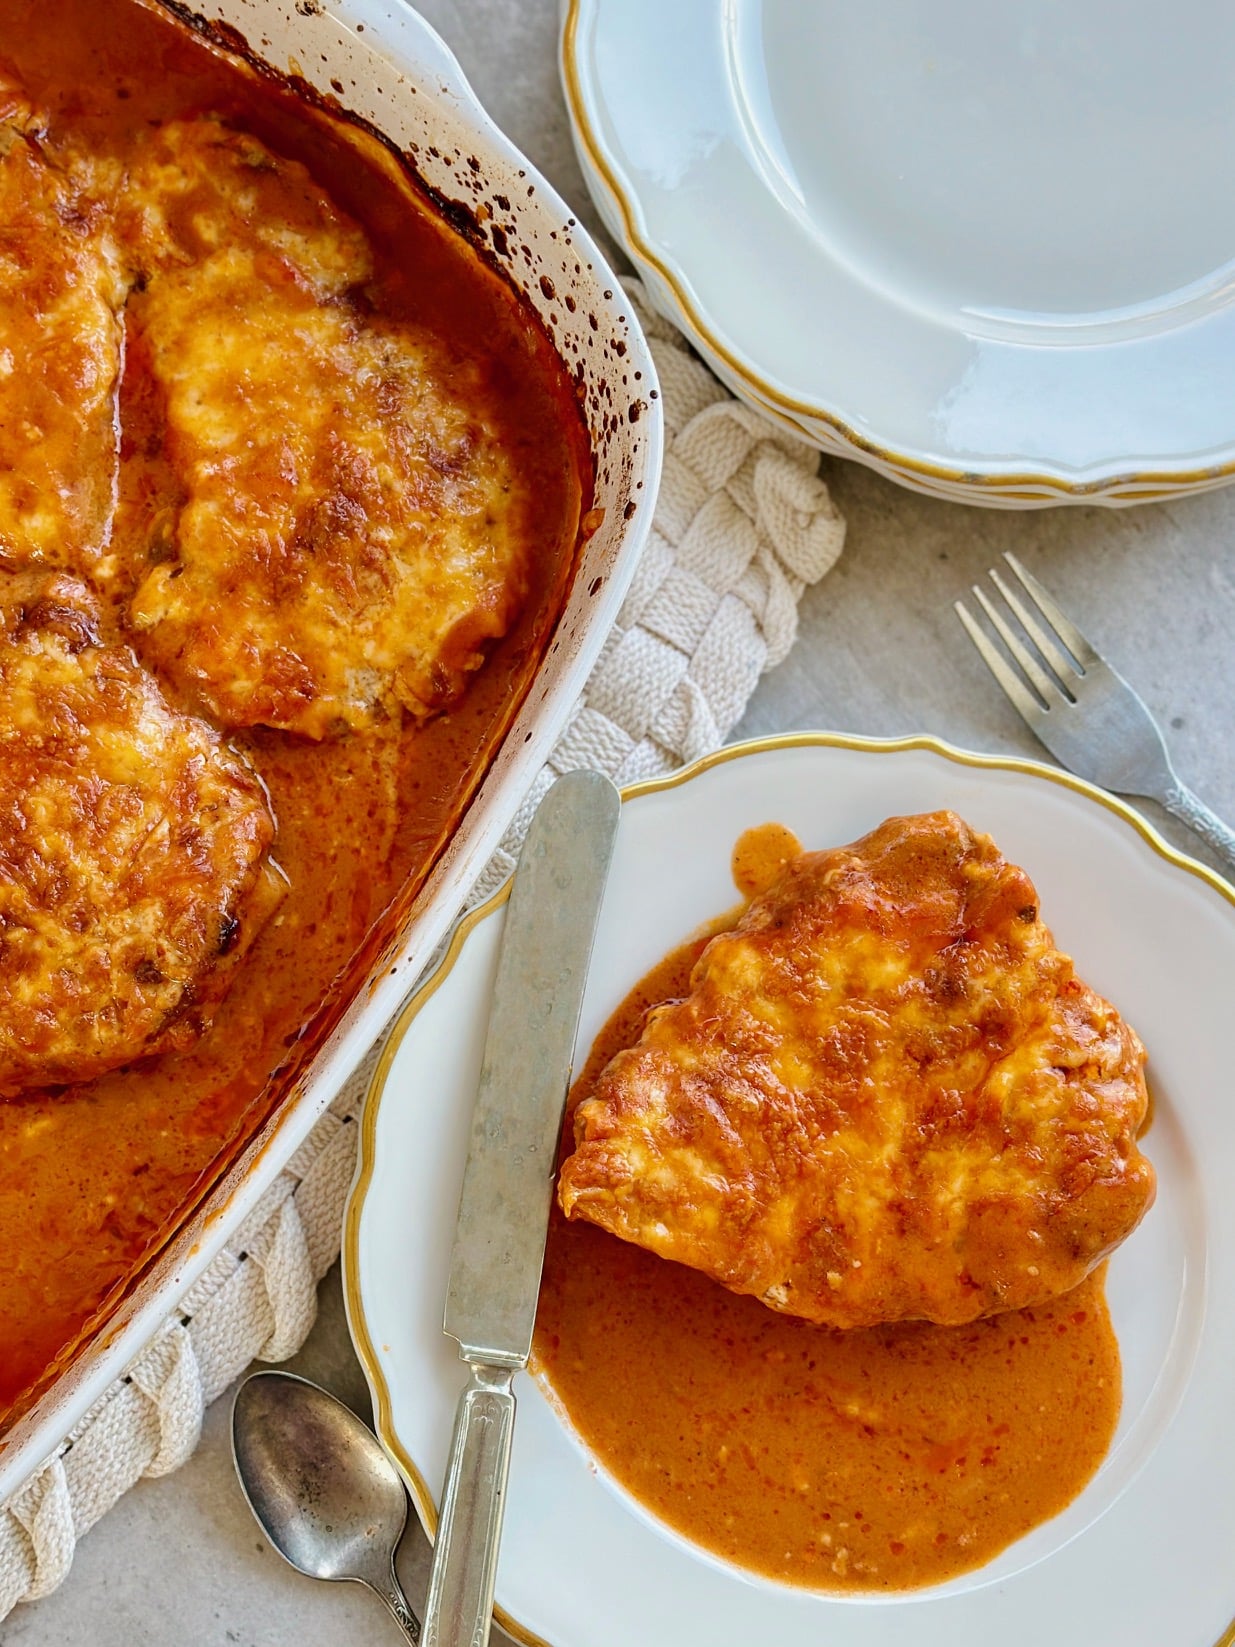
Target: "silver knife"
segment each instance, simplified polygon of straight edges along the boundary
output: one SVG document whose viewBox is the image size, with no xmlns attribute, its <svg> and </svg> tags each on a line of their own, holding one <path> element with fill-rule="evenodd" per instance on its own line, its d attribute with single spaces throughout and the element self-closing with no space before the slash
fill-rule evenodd
<svg viewBox="0 0 1235 1647">
<path fill-rule="evenodd" d="M 530 1355 L 551 1202 L 557 1149 L 590 953 L 617 827 L 620 799 L 617 789 L 598 772 L 578 771 L 559 778 L 540 803 L 522 849 L 507 907 L 451 1261 L 443 1331 L 456 1339 L 470 1374 L 457 1408 L 426 1602 L 423 1647 L 484 1647 L 488 1641 L 515 1409 L 512 1379 Z"/>
</svg>

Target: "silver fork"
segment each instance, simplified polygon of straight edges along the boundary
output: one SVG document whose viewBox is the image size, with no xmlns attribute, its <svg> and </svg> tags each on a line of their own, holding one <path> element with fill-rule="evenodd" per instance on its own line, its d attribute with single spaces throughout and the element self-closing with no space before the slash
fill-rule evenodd
<svg viewBox="0 0 1235 1647">
<path fill-rule="evenodd" d="M 983 590 L 973 585 L 973 594 L 1023 674 L 1014 669 L 961 600 L 954 603 L 959 617 L 990 671 L 1039 740 L 1064 767 L 1099 786 L 1123 794 L 1153 798 L 1205 840 L 1230 868 L 1235 870 L 1235 833 L 1179 780 L 1174 771 L 1160 729 L 1138 694 L 1100 655 L 1039 582 L 1008 552 L 1003 558 L 1020 584 L 1020 593 L 994 568 L 990 573 L 993 584 L 1033 645 L 1029 647 Z"/>
</svg>

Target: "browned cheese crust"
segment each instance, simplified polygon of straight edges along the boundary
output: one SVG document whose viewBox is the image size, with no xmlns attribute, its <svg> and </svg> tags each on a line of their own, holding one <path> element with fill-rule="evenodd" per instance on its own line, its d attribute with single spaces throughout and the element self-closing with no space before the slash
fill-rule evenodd
<svg viewBox="0 0 1235 1647">
<path fill-rule="evenodd" d="M 950 812 L 891 819 L 849 847 L 801 855 L 698 960 L 688 997 L 653 1010 L 637 1045 L 613 1058 L 574 1115 L 575 1149 L 560 1173 L 562 1208 L 782 1311 L 842 1329 L 917 1318 L 950 1325 L 1038 1303 L 1073 1287 L 1135 1228 L 1154 1198 L 1154 1173 L 1135 1142 L 1147 1111 L 1143 1045 L 1114 1009 L 1078 979 L 1041 919 L 1030 878 Z"/>
<path fill-rule="evenodd" d="M 369 313 L 370 247 L 362 231 L 334 207 L 304 168 L 214 120 L 170 121 L 141 138 L 128 164 L 77 153 L 47 130 L 46 122 L 0 66 L 0 563 L 50 565 L 137 587 L 127 616 L 144 654 L 222 726 L 271 725 L 317 738 L 446 708 L 512 621 L 527 591 L 526 545 L 536 506 L 500 440 L 479 368 L 454 357 L 444 341 Z M 126 325 L 165 405 L 165 454 L 181 494 L 175 520 L 151 523 L 146 562 L 116 565 L 110 552 L 119 460 L 116 407 Z"/>
<path fill-rule="evenodd" d="M 117 169 L 53 144 L 40 114 L 0 69 L 0 560 L 35 561 L 48 566 L 103 572 L 118 453 L 112 403 L 121 358 L 123 285 L 116 250 L 108 232 L 106 209 Z"/>
<path fill-rule="evenodd" d="M 498 431 L 500 393 L 441 339 L 374 312 L 374 260 L 364 232 L 336 209 L 303 167 L 210 117 L 138 125 L 121 153 L 94 156 L 61 134 L 0 64 L 0 1095 L 85 1080 L 140 1056 L 184 1047 L 203 1030 L 283 884 L 266 859 L 275 828 L 260 780 L 219 731 L 260 725 L 320 738 L 429 716 L 449 705 L 513 619 L 526 592 L 534 503 Z M 138 404 L 140 441 L 121 423 Z"/>
<path fill-rule="evenodd" d="M 373 271 L 367 242 L 298 165 L 211 120 L 170 123 L 149 136 L 128 172 L 121 225 L 125 254 L 139 277 L 128 314 L 166 399 L 167 451 L 185 497 L 172 533 L 138 588 L 128 615 L 145 652 L 195 697 L 220 725 L 268 725 L 321 738 L 400 714 L 427 717 L 456 697 L 492 640 L 505 632 L 525 592 L 527 524 L 532 504 L 487 416 L 483 384 L 436 339 L 367 315 L 364 288 Z"/>
<path fill-rule="evenodd" d="M 266 858 L 275 828 L 262 786 L 250 767 L 203 721 L 174 711 L 129 649 L 100 641 L 95 603 L 85 586 L 66 574 L 0 572 L 0 1098 L 32 1086 L 83 1081 L 144 1054 L 187 1046 L 200 1033 L 226 988 L 230 973 L 282 896 L 282 880 Z"/>
</svg>

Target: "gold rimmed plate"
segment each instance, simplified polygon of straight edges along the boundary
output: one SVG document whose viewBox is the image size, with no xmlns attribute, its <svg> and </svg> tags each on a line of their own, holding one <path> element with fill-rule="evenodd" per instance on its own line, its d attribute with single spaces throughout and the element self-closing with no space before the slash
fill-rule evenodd
<svg viewBox="0 0 1235 1647">
<path fill-rule="evenodd" d="M 1035 878 L 1045 917 L 1083 976 L 1134 1022 L 1148 1045 L 1156 1115 L 1146 1146 L 1159 1174 L 1159 1199 L 1143 1225 L 1111 1262 L 1107 1291 L 1123 1358 L 1124 1404 L 1114 1445 L 1096 1476 L 1070 1507 L 977 1571 L 931 1589 L 868 1597 L 805 1592 L 748 1574 L 696 1548 L 653 1518 L 598 1466 L 534 1379 L 524 1379 L 497 1593 L 500 1619 L 519 1639 L 562 1647 L 679 1647 L 687 1633 L 718 1647 L 774 1640 L 778 1647 L 989 1647 L 1038 1647 L 1052 1635 L 1090 1647 L 1215 1647 L 1235 1613 L 1235 1427 L 1229 1423 L 1231 1365 L 1235 1363 L 1235 1108 L 1229 1101 L 1227 1014 L 1235 960 L 1235 892 L 1209 870 L 1175 852 L 1131 809 L 1076 779 L 1038 764 L 970 755 L 925 738 L 880 743 L 823 734 L 802 734 L 731 747 L 678 775 L 629 790 L 583 1009 L 580 1054 L 630 988 L 677 942 L 734 902 L 729 855 L 743 829 L 772 820 L 788 825 L 809 848 L 848 842 L 892 814 L 953 808 Z M 344 1229 L 345 1290 L 352 1333 L 372 1389 L 379 1433 L 399 1462 L 430 1531 L 462 1369 L 440 1327 L 448 1256 L 505 901 L 501 893 L 461 922 L 441 967 L 401 1013 L 382 1056 L 365 1113 L 359 1169 Z"/>
<path fill-rule="evenodd" d="M 651 0 L 564 0 L 561 68 L 576 150 L 598 209 L 643 276 L 658 308 L 680 326 L 733 391 L 826 451 L 853 457 L 918 490 L 963 501 L 1020 508 L 1079 501 L 1120 504 L 1223 484 L 1235 471 L 1235 426 L 1225 388 L 1235 354 L 1235 263 L 1222 168 L 1235 128 L 1222 68 L 1235 48 L 1235 15 L 1214 0 L 1193 0 L 1185 26 L 1145 0 L 1096 0 L 1061 19 L 1049 0 L 996 9 L 965 0 L 905 0 L 878 8 L 796 0 L 680 0 L 668 11 Z"/>
</svg>

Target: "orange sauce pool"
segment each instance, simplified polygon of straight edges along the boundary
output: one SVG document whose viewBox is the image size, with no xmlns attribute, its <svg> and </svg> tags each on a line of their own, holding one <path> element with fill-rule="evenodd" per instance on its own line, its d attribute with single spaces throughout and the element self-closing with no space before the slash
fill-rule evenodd
<svg viewBox="0 0 1235 1647">
<path fill-rule="evenodd" d="M 190 1052 L 143 1062 L 70 1090 L 34 1092 L 0 1105 L 0 1429 L 24 1414 L 111 1313 L 271 1116 L 397 929 L 467 806 L 532 680 L 568 591 L 583 512 L 590 506 L 591 460 L 573 383 L 527 306 L 439 217 L 417 186 L 380 145 L 211 46 L 159 8 L 122 0 L 0 0 L 0 60 L 51 118 L 93 148 L 121 156 L 146 123 L 213 111 L 251 131 L 274 150 L 302 161 L 339 206 L 363 226 L 374 250 L 374 308 L 430 328 L 477 377 L 513 458 L 539 502 L 530 586 L 521 616 L 454 709 L 426 726 L 317 743 L 261 731 L 235 736 L 268 787 L 278 826 L 273 855 L 289 878 L 289 894 L 244 961 L 209 1031 Z M 119 391 L 125 442 L 116 530 L 147 530 L 161 498 L 159 407 L 144 378 L 140 350 L 131 350 Z"/>
<path fill-rule="evenodd" d="M 939 1583 L 989 1561 L 1010 1543 L 1062 1510 L 1088 1483 L 1110 1447 L 1121 1405 L 1121 1361 L 1104 1294 L 1104 1266 L 1068 1295 L 1044 1306 L 950 1329 L 919 1322 L 849 1333 L 821 1328 L 776 1312 L 583 1222 L 568 1222 L 554 1204 L 532 1363 L 597 1461 L 643 1505 L 689 1540 L 735 1564 L 787 1583 L 833 1592 L 899 1590 Z M 570 1096 L 573 1110 L 614 1053 L 636 1042 L 646 1010 L 683 993 L 709 933 L 673 951 L 632 991 L 602 1030 Z M 734 855 L 735 880 L 747 896 L 763 887 L 797 842 L 774 826 L 744 838 Z"/>
</svg>

